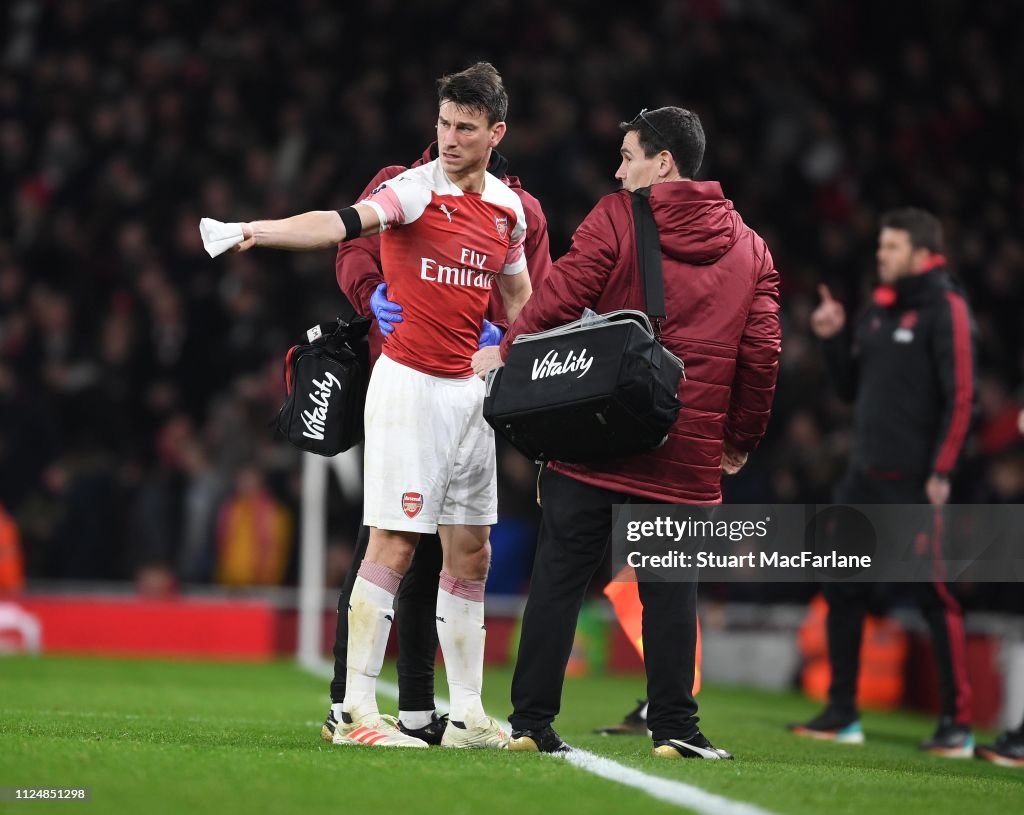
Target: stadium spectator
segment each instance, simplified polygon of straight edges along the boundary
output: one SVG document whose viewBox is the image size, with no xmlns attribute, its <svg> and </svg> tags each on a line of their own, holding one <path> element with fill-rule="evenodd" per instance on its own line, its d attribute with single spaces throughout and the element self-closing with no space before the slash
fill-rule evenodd
<svg viewBox="0 0 1024 815">
<path fill-rule="evenodd" d="M 660 339 L 687 364 L 687 377 L 681 388 L 682 410 L 665 443 L 653 452 L 620 459 L 607 466 L 553 463 L 543 471 L 540 482 L 542 521 L 512 686 L 512 750 L 558 752 L 568 748 L 551 726 L 560 708 L 563 681 L 586 588 L 604 559 L 611 530 L 613 504 L 641 501 L 702 504 L 721 503 L 721 472 L 738 473 L 767 430 L 780 352 L 779 277 L 765 242 L 741 220 L 717 182 L 694 181 L 705 151 L 705 134 L 696 113 L 676 107 L 642 110 L 632 122 L 622 123 L 621 163 L 615 174 L 624 190 L 602 198 L 576 231 L 571 251 L 557 262 L 499 346 L 482 349 L 474 357 L 474 370 L 481 375 L 500 365 L 514 337 L 572 322 L 588 307 L 600 314 L 623 308 L 643 309 L 630 191 L 647 189 L 662 249 L 666 315 Z M 694 695 L 697 582 L 639 582 L 649 700 L 647 718 L 657 758 L 731 759 L 729 752 L 714 747 L 698 728 Z"/>
<path fill-rule="evenodd" d="M 25 579 L 23 557 L 21 550 L 20 534 L 14 520 L 0 503 L 0 595 L 17 593 L 24 587 Z"/>
<path fill-rule="evenodd" d="M 821 340 L 839 395 L 854 402 L 853 441 L 847 471 L 834 492 L 837 504 L 946 504 L 950 494 L 950 478 L 960 457 L 970 424 L 974 394 L 975 361 L 972 318 L 959 283 L 949 272 L 942 251 L 942 227 L 935 216 L 918 208 L 892 210 L 881 217 L 876 260 L 881 285 L 875 291 L 874 302 L 848 331 L 845 309 L 824 284 L 820 288 L 822 303 L 811 315 L 811 328 Z M 827 626 L 831 679 L 827 709 L 807 723 L 790 726 L 797 735 L 857 744 L 864 739 L 855 702 L 863 626 L 869 600 L 879 587 L 870 583 L 828 582 L 823 586 L 829 609 Z M 934 735 L 918 745 L 932 754 L 954 757 L 969 756 L 973 750 L 970 689 L 966 677 L 966 647 L 961 608 L 943 581 L 910 584 L 930 630 L 940 682 L 941 715 Z M 933 537 L 941 532 L 928 513 L 922 533 Z"/>
<path fill-rule="evenodd" d="M 221 585 L 236 587 L 278 585 L 283 578 L 294 543 L 294 522 L 288 509 L 267 490 L 261 470 L 255 466 L 245 466 L 237 473 L 235 491 L 223 503 L 218 514 L 216 538 L 217 552 L 216 579 Z"/>
</svg>

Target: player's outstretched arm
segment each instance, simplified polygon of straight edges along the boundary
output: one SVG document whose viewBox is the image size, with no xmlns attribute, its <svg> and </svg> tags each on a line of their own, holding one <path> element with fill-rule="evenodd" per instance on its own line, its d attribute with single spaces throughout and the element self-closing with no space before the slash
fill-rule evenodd
<svg viewBox="0 0 1024 815">
<path fill-rule="evenodd" d="M 283 219 L 255 221 L 247 223 L 227 224 L 205 218 L 200 221 L 200 230 L 208 252 L 212 255 L 219 254 L 229 244 L 227 251 L 242 252 L 257 246 L 295 251 L 303 251 L 333 247 L 350 237 L 375 234 L 380 230 L 380 219 L 376 210 L 366 205 L 358 204 L 343 211 L 313 211 Z M 360 234 L 348 235 L 350 228 L 354 231 L 357 226 Z"/>
<path fill-rule="evenodd" d="M 242 228 L 244 240 L 229 251 L 237 252 L 244 251 L 255 246 L 260 246 L 295 251 L 300 251 L 334 247 L 346 237 L 344 225 L 337 211 L 311 211 L 284 219 L 255 221 L 242 224 Z"/>
</svg>

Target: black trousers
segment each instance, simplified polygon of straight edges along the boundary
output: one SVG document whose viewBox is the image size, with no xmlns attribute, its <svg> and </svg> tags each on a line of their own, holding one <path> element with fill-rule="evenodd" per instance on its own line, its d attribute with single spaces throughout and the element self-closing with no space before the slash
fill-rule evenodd
<svg viewBox="0 0 1024 815">
<path fill-rule="evenodd" d="M 509 720 L 514 729 L 540 729 L 552 723 L 559 711 L 564 678 L 580 611 L 589 582 L 602 563 L 610 539 L 613 504 L 630 503 L 631 496 L 581 483 L 546 469 L 541 480 L 542 520 L 512 684 L 513 713 Z M 697 704 L 692 694 L 696 641 L 696 583 L 641 582 L 638 588 L 643 607 L 643 636 L 649 700 L 648 723 L 655 739 L 690 738 L 697 730 Z"/>
<path fill-rule="evenodd" d="M 962 610 L 945 582 L 903 584 L 900 589 L 909 592 L 923 614 L 931 635 L 939 682 L 942 714 L 961 724 L 969 724 L 971 717 L 971 694 L 966 675 L 965 641 Z M 829 705 L 846 714 L 856 713 L 856 691 L 864 617 L 878 589 L 871 583 L 827 583 L 822 585 L 829 605 L 827 629 L 832 679 L 829 694 Z M 923 484 L 919 479 L 875 479 L 851 470 L 835 490 L 836 503 L 867 504 L 883 503 L 914 504 L 926 502 Z"/>
<path fill-rule="evenodd" d="M 409 570 L 402 580 L 395 602 L 395 615 L 398 628 L 399 657 L 398 661 L 399 709 L 409 711 L 434 710 L 434 671 L 438 644 L 435 615 L 440 572 L 442 567 L 442 551 L 439 536 L 423 534 L 420 538 Z M 369 540 L 369 528 L 363 525 L 358 536 L 352 565 L 339 597 L 334 653 L 334 676 L 330 687 L 332 703 L 341 703 L 345 696 L 348 635 L 348 606 L 357 573 L 365 555 Z"/>
</svg>

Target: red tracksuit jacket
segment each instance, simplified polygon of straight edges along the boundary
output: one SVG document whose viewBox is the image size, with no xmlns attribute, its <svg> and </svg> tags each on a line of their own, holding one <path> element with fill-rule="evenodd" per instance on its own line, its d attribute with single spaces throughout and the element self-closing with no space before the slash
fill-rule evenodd
<svg viewBox="0 0 1024 815">
<path fill-rule="evenodd" d="M 766 430 L 776 382 L 780 352 L 779 277 L 765 242 L 743 222 L 717 182 L 680 181 L 654 185 L 649 199 L 661 241 L 667 312 L 661 341 L 684 361 L 687 374 L 678 391 L 683 407 L 666 443 L 656 451 L 589 466 L 553 463 L 552 468 L 580 481 L 661 502 L 686 503 L 716 503 L 721 501 L 720 470 L 723 438 L 742 451 L 753 451 Z M 637 261 L 630 194 L 620 191 L 603 197 L 575 232 L 569 253 L 558 260 L 534 293 L 501 344 L 503 357 L 517 334 L 540 331 L 578 319 L 586 306 L 599 313 L 625 308 L 644 310 L 642 278 Z"/>
</svg>

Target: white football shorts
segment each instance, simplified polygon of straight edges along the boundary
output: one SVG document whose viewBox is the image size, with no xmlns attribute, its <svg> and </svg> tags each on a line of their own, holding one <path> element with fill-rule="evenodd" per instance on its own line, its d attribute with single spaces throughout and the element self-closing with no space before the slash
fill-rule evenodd
<svg viewBox="0 0 1024 815">
<path fill-rule="evenodd" d="M 365 408 L 364 482 L 364 524 L 386 530 L 434 533 L 439 524 L 493 525 L 497 520 L 497 495 L 494 433 L 481 416 L 485 385 L 477 376 L 464 379 L 442 378 L 424 374 L 382 355 L 372 370 Z"/>
</svg>

